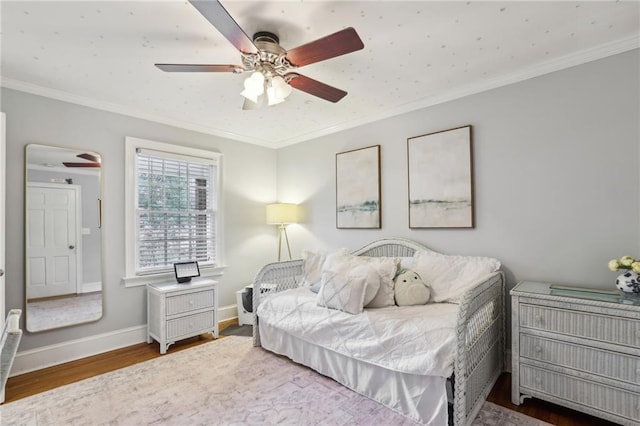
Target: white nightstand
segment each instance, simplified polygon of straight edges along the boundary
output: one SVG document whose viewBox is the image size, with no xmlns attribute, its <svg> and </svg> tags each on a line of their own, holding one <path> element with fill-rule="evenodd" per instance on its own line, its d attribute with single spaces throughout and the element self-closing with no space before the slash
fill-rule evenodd
<svg viewBox="0 0 640 426">
<path fill-rule="evenodd" d="M 160 353 L 165 354 L 169 346 L 179 340 L 210 332 L 214 338 L 218 338 L 218 300 L 217 281 L 206 279 L 198 279 L 187 283 L 181 284 L 174 282 L 159 283 L 147 285 L 147 342 L 151 343 L 153 338 L 160 343 Z"/>
</svg>

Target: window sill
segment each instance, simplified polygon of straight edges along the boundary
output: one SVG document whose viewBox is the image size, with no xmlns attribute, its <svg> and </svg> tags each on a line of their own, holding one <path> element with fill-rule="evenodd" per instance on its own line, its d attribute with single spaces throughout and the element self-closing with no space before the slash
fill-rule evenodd
<svg viewBox="0 0 640 426">
<path fill-rule="evenodd" d="M 126 277 L 121 278 L 121 283 L 126 287 L 133 287 L 146 286 L 147 284 L 151 284 L 175 280 L 175 275 L 172 271 L 167 273 L 143 275 L 138 276 Z M 205 267 L 200 267 L 200 277 L 222 277 L 226 268 L 226 264 L 225 266 Z"/>
</svg>

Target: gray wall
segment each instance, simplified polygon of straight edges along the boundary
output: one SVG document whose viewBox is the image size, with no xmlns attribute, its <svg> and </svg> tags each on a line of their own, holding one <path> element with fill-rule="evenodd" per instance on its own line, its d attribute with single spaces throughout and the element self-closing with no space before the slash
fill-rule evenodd
<svg viewBox="0 0 640 426">
<path fill-rule="evenodd" d="M 640 256 L 639 87 L 639 50 L 377 122 L 276 151 L 6 89 L 2 89 L 2 110 L 7 116 L 7 308 L 24 306 L 23 227 L 24 146 L 29 143 L 52 144 L 101 152 L 104 162 L 104 207 L 105 317 L 96 323 L 24 336 L 21 350 L 145 324 L 144 288 L 124 288 L 119 282 L 124 273 L 124 137 L 131 136 L 216 150 L 224 154 L 224 182 L 226 261 L 229 267 L 221 282 L 221 306 L 235 304 L 234 292 L 250 282 L 257 268 L 276 257 L 276 229 L 264 224 L 264 203 L 276 201 L 301 203 L 304 211 L 303 223 L 288 227 L 292 251 L 298 255 L 303 248 L 356 248 L 375 239 L 391 236 L 411 238 L 443 253 L 494 256 L 502 261 L 510 289 L 521 279 L 536 279 L 598 287 L 612 287 L 616 274 L 607 270 L 608 259 L 624 255 Z M 408 230 L 406 138 L 469 124 L 473 126 L 477 228 L 468 230 Z M 376 144 L 381 144 L 382 200 L 382 230 L 336 230 L 335 225 L 335 153 Z"/>
<path fill-rule="evenodd" d="M 307 217 L 305 223 L 290 228 L 289 237 L 297 254 L 304 248 L 357 248 L 372 240 L 392 236 L 414 239 L 442 253 L 492 256 L 501 260 L 511 289 L 520 280 L 539 280 L 613 289 L 616 273 L 607 270 L 607 260 L 624 255 L 640 256 L 639 159 L 639 50 L 608 58 L 443 104 L 388 119 L 278 150 L 278 194 L 280 201 L 302 203 Z M 469 124 L 473 125 L 476 229 L 408 230 L 406 138 Z M 382 230 L 338 230 L 335 226 L 335 153 L 375 144 L 381 144 L 382 210 Z"/>
<path fill-rule="evenodd" d="M 103 176 L 104 296 L 105 302 L 104 317 L 99 322 L 39 333 L 25 333 L 20 347 L 21 351 L 98 334 L 146 324 L 145 287 L 125 288 L 120 281 L 125 272 L 124 245 L 124 140 L 129 136 L 220 151 L 223 155 L 225 261 L 228 267 L 220 282 L 220 306 L 235 304 L 235 291 L 250 283 L 257 269 L 266 262 L 275 260 L 276 229 L 265 224 L 264 205 L 276 200 L 276 154 L 274 150 L 194 132 L 2 88 L 2 111 L 6 113 L 7 143 L 6 180 L 7 184 L 6 203 L 6 309 L 24 307 L 24 148 L 29 143 L 48 144 L 95 151 L 103 156 Z"/>
</svg>

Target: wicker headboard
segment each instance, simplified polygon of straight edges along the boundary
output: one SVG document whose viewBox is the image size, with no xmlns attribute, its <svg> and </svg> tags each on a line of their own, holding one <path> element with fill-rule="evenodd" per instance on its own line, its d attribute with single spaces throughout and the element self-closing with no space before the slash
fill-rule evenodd
<svg viewBox="0 0 640 426">
<path fill-rule="evenodd" d="M 353 255 L 376 257 L 410 257 L 414 255 L 415 251 L 420 250 L 430 250 L 429 248 L 411 240 L 395 238 L 389 238 L 387 239 L 383 239 L 372 242 L 359 249 L 352 252 Z"/>
</svg>

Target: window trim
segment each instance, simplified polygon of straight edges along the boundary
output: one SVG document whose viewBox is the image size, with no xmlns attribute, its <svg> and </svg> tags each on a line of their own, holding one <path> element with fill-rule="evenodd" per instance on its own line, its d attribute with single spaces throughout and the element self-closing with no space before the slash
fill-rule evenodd
<svg viewBox="0 0 640 426">
<path fill-rule="evenodd" d="M 215 192 L 217 200 L 216 219 L 216 261 L 214 265 L 201 268 L 201 277 L 214 277 L 223 275 L 225 267 L 223 250 L 224 244 L 223 226 L 224 220 L 223 212 L 222 181 L 222 163 L 223 155 L 218 152 L 126 136 L 125 141 L 125 252 L 125 276 L 120 279 L 125 287 L 133 287 L 175 279 L 173 271 L 158 273 L 136 274 L 135 270 L 136 248 L 136 207 L 135 203 L 136 193 L 136 152 L 138 148 L 164 152 L 171 154 L 202 158 L 214 161 L 217 165 L 217 171 Z"/>
</svg>

